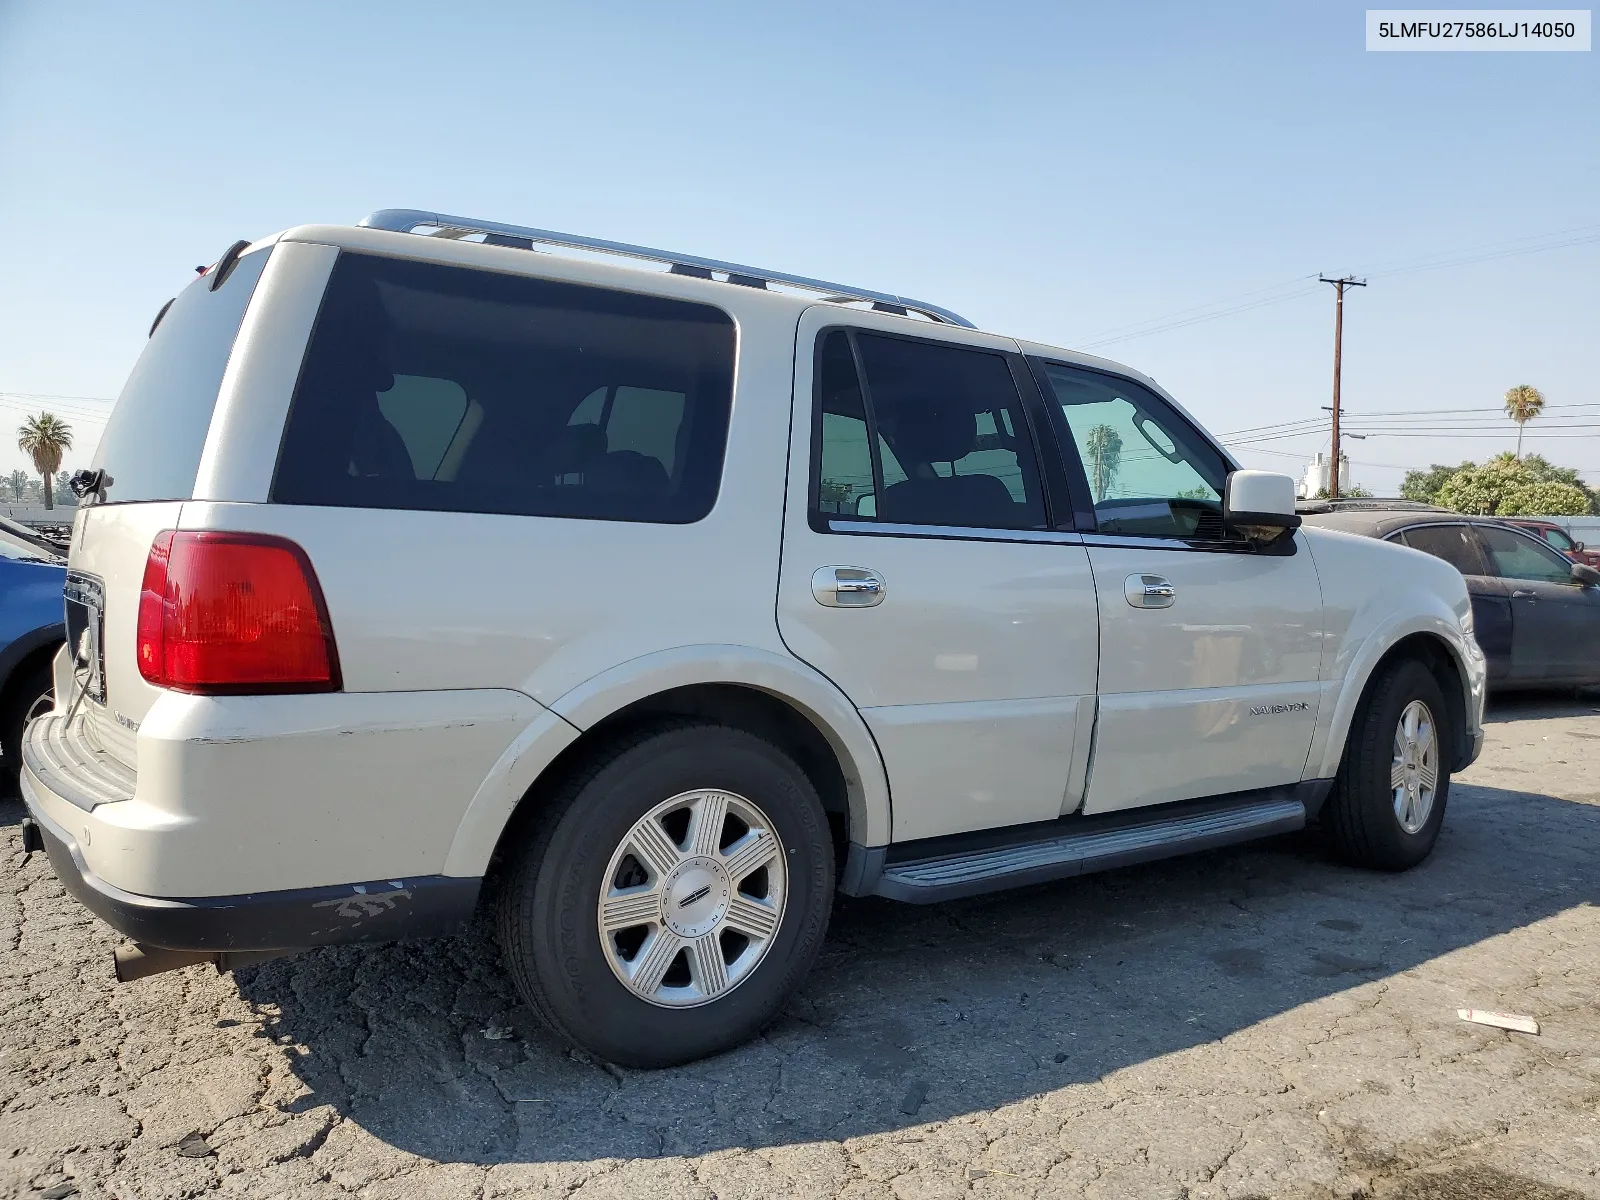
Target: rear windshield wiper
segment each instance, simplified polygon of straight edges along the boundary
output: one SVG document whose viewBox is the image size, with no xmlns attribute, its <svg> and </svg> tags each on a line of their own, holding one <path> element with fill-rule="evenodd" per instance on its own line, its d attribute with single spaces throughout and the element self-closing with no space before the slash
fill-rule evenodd
<svg viewBox="0 0 1600 1200">
<path fill-rule="evenodd" d="M 113 479 L 102 469 L 82 469 L 74 473 L 68 480 L 68 486 L 78 498 L 86 504 L 94 502 L 105 502 L 105 491 L 112 485 Z"/>
</svg>

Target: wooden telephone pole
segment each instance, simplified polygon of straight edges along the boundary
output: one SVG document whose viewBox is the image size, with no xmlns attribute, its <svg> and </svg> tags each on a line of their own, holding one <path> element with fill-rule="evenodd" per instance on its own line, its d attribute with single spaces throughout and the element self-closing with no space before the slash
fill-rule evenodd
<svg viewBox="0 0 1600 1200">
<path fill-rule="evenodd" d="M 1328 495 L 1330 499 L 1337 499 L 1339 495 L 1339 480 L 1341 456 L 1340 445 L 1340 391 L 1344 292 L 1347 287 L 1367 286 L 1366 281 L 1347 277 L 1333 279 L 1318 276 L 1321 282 L 1332 284 L 1336 287 L 1336 309 L 1331 434 L 1332 461 L 1330 465 Z"/>
</svg>

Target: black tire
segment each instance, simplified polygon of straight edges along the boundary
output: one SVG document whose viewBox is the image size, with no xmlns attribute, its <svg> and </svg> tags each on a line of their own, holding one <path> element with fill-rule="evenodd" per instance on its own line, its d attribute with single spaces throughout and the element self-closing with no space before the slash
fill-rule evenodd
<svg viewBox="0 0 1600 1200">
<path fill-rule="evenodd" d="M 15 792 L 20 774 L 22 732 L 29 717 L 39 702 L 53 695 L 53 677 L 49 663 L 45 662 L 28 669 L 10 682 L 0 703 L 0 786 L 9 794 Z"/>
<path fill-rule="evenodd" d="M 612 744 L 554 794 L 520 846 L 509 855 L 499 898 L 500 939 L 505 962 L 521 994 L 561 1037 L 609 1062 L 654 1069 L 692 1061 L 740 1045 L 768 1026 L 806 976 L 821 949 L 833 900 L 834 856 L 828 821 L 812 784 L 796 764 L 770 743 L 733 727 L 684 722 L 642 730 Z M 665 800 L 696 789 L 720 789 L 748 799 L 765 813 L 787 866 L 787 903 L 764 957 L 730 990 L 695 1007 L 663 1007 L 639 996 L 616 976 L 602 945 L 597 907 L 608 867 L 636 822 Z"/>
<path fill-rule="evenodd" d="M 1331 794 L 1321 814 L 1322 831 L 1335 852 L 1348 863 L 1374 869 L 1401 872 L 1425 860 L 1434 848 L 1445 814 L 1456 735 L 1441 688 L 1432 673 L 1420 662 L 1409 658 L 1389 666 L 1371 682 L 1353 720 L 1341 765 Z M 1432 807 L 1424 823 L 1414 832 L 1406 831 L 1397 813 L 1390 778 L 1396 731 L 1406 709 L 1414 700 L 1423 703 L 1435 722 L 1437 779 Z"/>
</svg>

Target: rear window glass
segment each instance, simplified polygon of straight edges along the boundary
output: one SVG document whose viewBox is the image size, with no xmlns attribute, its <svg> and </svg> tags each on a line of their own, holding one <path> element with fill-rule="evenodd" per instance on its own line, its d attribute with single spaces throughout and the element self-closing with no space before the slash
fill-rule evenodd
<svg viewBox="0 0 1600 1200">
<path fill-rule="evenodd" d="M 1464 525 L 1439 525 L 1409 529 L 1401 536 L 1406 545 L 1437 557 L 1449 563 L 1464 575 L 1487 575 L 1475 534 Z"/>
<path fill-rule="evenodd" d="M 731 317 L 712 306 L 477 270 L 344 253 L 334 269 L 291 409 L 271 498 L 278 503 L 556 516 L 682 523 L 705 517 L 717 497 L 732 393 L 735 333 Z"/>
<path fill-rule="evenodd" d="M 93 463 L 108 475 L 107 503 L 186 499 L 192 496 L 204 444 L 225 369 L 246 309 L 271 251 L 265 249 L 242 256 L 215 293 L 208 275 L 194 280 L 173 302 L 156 327 L 120 395 L 100 441 Z"/>
</svg>

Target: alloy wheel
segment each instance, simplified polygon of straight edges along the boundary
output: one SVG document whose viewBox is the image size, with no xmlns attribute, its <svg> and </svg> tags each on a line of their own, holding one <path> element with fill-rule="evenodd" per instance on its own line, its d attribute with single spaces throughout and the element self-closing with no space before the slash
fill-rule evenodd
<svg viewBox="0 0 1600 1200">
<path fill-rule="evenodd" d="M 1395 731 L 1390 775 L 1394 812 L 1401 827 L 1407 834 L 1416 834 L 1427 823 L 1435 800 L 1438 777 L 1438 739 L 1434 720 L 1427 706 L 1420 700 L 1412 700 L 1404 709 Z"/>
<path fill-rule="evenodd" d="M 770 821 L 758 806 L 742 796 L 719 790 L 696 790 L 678 794 L 654 807 L 633 825 L 608 863 L 597 908 L 599 935 L 611 971 L 636 997 L 662 1007 L 691 1007 L 715 1000 L 739 985 L 765 957 L 782 922 L 787 894 L 786 862 Z"/>
</svg>

